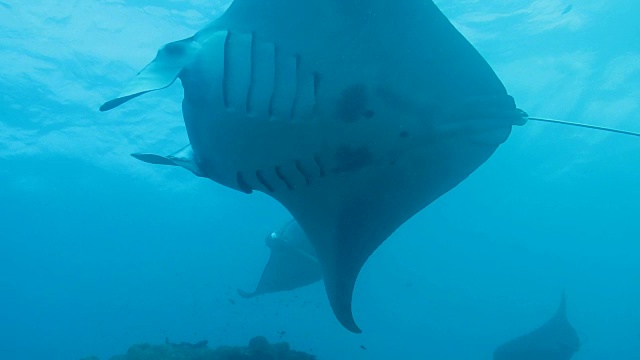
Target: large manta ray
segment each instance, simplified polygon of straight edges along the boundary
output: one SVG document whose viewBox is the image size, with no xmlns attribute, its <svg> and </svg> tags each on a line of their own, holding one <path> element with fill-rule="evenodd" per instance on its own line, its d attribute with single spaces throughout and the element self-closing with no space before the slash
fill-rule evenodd
<svg viewBox="0 0 640 360">
<path fill-rule="evenodd" d="M 525 124 L 528 116 L 514 105 L 514 101 L 485 60 L 430 0 L 235 0 L 226 12 L 192 37 L 165 45 L 119 96 L 100 107 L 104 112 L 144 93 L 168 87 L 179 77 L 184 88 L 183 113 L 190 144 L 171 156 L 137 154 L 139 159 L 156 164 L 178 165 L 225 186 L 247 193 L 263 191 L 284 205 L 307 234 L 317 254 L 322 270 L 326 291 L 335 316 L 349 331 L 360 332 L 352 316 L 352 295 L 357 275 L 372 252 L 409 218 L 460 183 L 489 158 L 508 137 L 513 126 Z"/>
<path fill-rule="evenodd" d="M 292 219 L 279 229 L 271 233 L 266 239 L 266 244 L 271 252 L 269 260 L 263 271 L 261 278 L 255 290 L 250 292 L 239 289 L 238 294 L 245 298 L 249 298 L 268 293 L 292 290 L 301 287 L 314 283 L 322 279 L 322 271 L 314 250 L 307 236 L 296 221 Z"/>
<path fill-rule="evenodd" d="M 494 353 L 494 360 L 570 360 L 580 347 L 580 340 L 575 330 L 568 321 L 566 313 L 566 300 L 564 292 L 563 292 L 560 304 L 554 316 L 541 326 L 527 334 L 523 335 L 505 343 L 497 348 Z"/>
</svg>

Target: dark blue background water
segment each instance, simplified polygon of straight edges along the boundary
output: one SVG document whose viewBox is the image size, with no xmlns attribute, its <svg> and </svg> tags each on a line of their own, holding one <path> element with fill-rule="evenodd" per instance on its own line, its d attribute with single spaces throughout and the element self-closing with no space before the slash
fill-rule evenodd
<svg viewBox="0 0 640 360">
<path fill-rule="evenodd" d="M 180 85 L 160 93 L 147 95 L 115 112 L 99 113 L 96 109 L 152 58 L 163 43 L 190 36 L 224 8 L 225 2 L 184 1 L 159 4 L 152 1 L 0 1 L 0 350 L 2 359 L 76 359 L 93 353 L 104 358 L 124 351 L 135 342 L 192 341 L 207 339 L 211 345 L 244 343 L 259 333 L 277 342 L 280 330 L 295 349 L 314 352 L 322 359 L 489 359 L 496 345 L 542 324 L 555 310 L 563 287 L 567 290 L 569 318 L 585 343 L 575 359 L 640 359 L 640 139 L 534 122 L 517 129 L 493 157 L 466 181 L 405 224 L 370 258 L 355 288 L 354 314 L 364 334 L 350 334 L 334 320 L 321 283 L 293 292 L 246 300 L 236 297 L 236 287 L 252 288 L 269 254 L 262 239 L 290 218 L 286 211 L 268 196 L 240 194 L 181 170 L 149 166 L 127 155 L 139 151 L 170 153 L 187 143 L 180 112 Z M 640 6 L 636 1 L 579 1 L 566 13 L 568 1 L 441 1 L 437 4 L 490 62 L 520 106 L 531 114 L 640 131 L 640 48 L 637 16 Z"/>
</svg>

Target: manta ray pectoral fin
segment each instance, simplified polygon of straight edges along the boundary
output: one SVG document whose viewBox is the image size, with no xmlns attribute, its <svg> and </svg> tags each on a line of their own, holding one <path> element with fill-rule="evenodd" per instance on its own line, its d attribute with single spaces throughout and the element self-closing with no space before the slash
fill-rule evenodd
<svg viewBox="0 0 640 360">
<path fill-rule="evenodd" d="M 134 153 L 130 155 L 135 158 L 144 162 L 157 165 L 179 166 L 190 171 L 197 176 L 201 177 L 205 177 L 205 173 L 195 160 L 191 145 L 187 145 L 180 150 L 170 155 L 165 156 L 149 153 Z"/>
<path fill-rule="evenodd" d="M 165 88 L 171 85 L 176 79 L 182 70 L 194 57 L 197 53 L 197 46 L 192 37 L 167 44 L 159 50 L 154 60 L 138 73 L 136 77 L 132 80 L 124 91 L 116 98 L 105 103 L 100 107 L 100 111 L 107 111 L 116 107 L 136 97 L 148 92 Z"/>
<path fill-rule="evenodd" d="M 511 124 L 498 128 L 504 135 L 497 137 L 486 133 L 482 127 L 466 129 L 460 126 L 455 133 L 418 146 L 391 162 L 380 162 L 348 172 L 331 173 L 313 184 L 292 192 L 281 192 L 273 194 L 292 214 L 309 238 L 322 268 L 326 292 L 333 311 L 338 321 L 348 330 L 357 333 L 362 332 L 354 320 L 352 309 L 353 294 L 359 272 L 371 254 L 404 223 L 418 212 L 455 187 L 486 161 L 495 151 L 511 129 Z"/>
</svg>

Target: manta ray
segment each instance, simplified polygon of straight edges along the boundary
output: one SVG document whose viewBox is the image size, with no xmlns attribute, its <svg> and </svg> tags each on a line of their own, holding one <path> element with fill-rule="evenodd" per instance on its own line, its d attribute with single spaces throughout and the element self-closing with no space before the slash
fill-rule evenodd
<svg viewBox="0 0 640 360">
<path fill-rule="evenodd" d="M 180 166 L 199 176 L 248 194 L 257 191 L 270 195 L 287 209 L 307 235 L 319 261 L 329 302 L 338 321 L 351 332 L 361 332 L 352 315 L 352 297 L 357 276 L 369 256 L 404 222 L 456 186 L 484 163 L 509 136 L 513 126 L 523 125 L 531 118 L 520 110 L 490 66 L 430 0 L 235 0 L 224 13 L 191 37 L 167 44 L 119 95 L 101 106 L 101 111 L 109 110 L 145 93 L 165 88 L 179 78 L 184 89 L 182 111 L 190 144 L 168 156 L 145 153 L 133 155 L 148 163 Z"/>
<path fill-rule="evenodd" d="M 266 237 L 266 244 L 270 249 L 271 254 L 256 288 L 252 293 L 239 289 L 238 294 L 245 298 L 249 298 L 268 293 L 292 290 L 301 287 L 314 283 L 322 279 L 322 271 L 314 249 L 305 233 L 295 220 L 291 220 L 283 226 Z"/>
<path fill-rule="evenodd" d="M 541 326 L 527 334 L 523 335 L 505 343 L 497 348 L 494 353 L 494 360 L 569 360 L 580 348 L 580 340 L 576 331 L 568 321 L 566 311 L 566 298 L 563 291 L 560 304 L 554 316 Z"/>
</svg>

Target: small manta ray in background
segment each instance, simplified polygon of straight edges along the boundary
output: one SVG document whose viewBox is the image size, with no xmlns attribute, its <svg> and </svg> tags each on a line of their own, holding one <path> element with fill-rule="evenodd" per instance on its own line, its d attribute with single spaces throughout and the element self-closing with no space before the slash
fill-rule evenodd
<svg viewBox="0 0 640 360">
<path fill-rule="evenodd" d="M 569 360 L 580 348 L 580 340 L 577 333 L 567 319 L 566 308 L 566 298 L 563 291 L 559 307 L 554 316 L 541 326 L 529 333 L 514 339 L 498 347 L 494 353 L 494 360 Z"/>
<path fill-rule="evenodd" d="M 249 298 L 268 293 L 292 290 L 301 287 L 320 281 L 322 277 L 322 271 L 314 250 L 309 240 L 295 220 L 291 220 L 281 228 L 269 235 L 266 239 L 266 245 L 270 248 L 271 254 L 256 288 L 252 293 L 238 289 L 239 295 L 245 298 Z"/>
<path fill-rule="evenodd" d="M 137 159 L 156 164 L 180 166 L 200 176 L 245 193 L 264 192 L 285 206 L 309 238 L 321 267 L 326 290 L 334 315 L 351 332 L 361 332 L 352 316 L 352 295 L 357 276 L 370 255 L 403 223 L 457 185 L 483 164 L 510 135 L 512 127 L 534 119 L 518 108 L 490 66 L 430 0 L 235 0 L 222 15 L 190 38 L 166 44 L 118 97 L 105 103 L 100 109 L 106 111 L 145 93 L 168 87 L 179 77 L 184 88 L 183 115 L 190 144 L 172 155 L 134 154 Z"/>
</svg>

